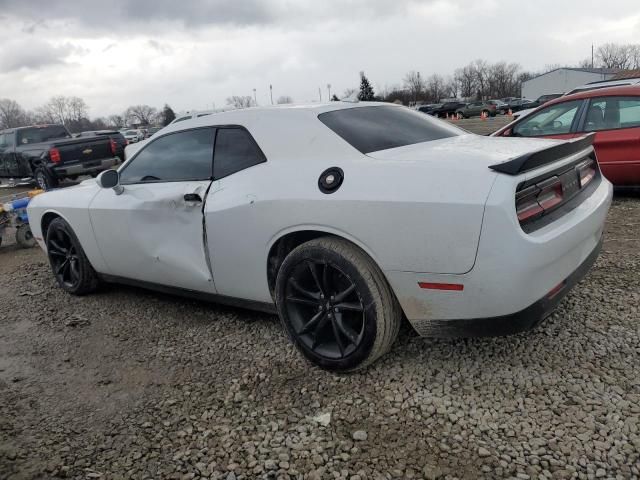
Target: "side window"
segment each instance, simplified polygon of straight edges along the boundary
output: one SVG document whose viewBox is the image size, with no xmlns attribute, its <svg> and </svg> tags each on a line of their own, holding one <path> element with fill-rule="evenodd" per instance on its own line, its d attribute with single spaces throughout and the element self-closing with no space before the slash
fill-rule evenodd
<svg viewBox="0 0 640 480">
<path fill-rule="evenodd" d="M 125 184 L 149 182 L 204 180 L 212 178 L 212 164 L 214 128 L 205 128 L 169 134 L 153 141 L 143 148 L 121 172 L 121 182 Z"/>
<path fill-rule="evenodd" d="M 570 133 L 572 123 L 581 104 L 582 100 L 576 100 L 552 105 L 543 109 L 537 113 L 527 117 L 513 128 L 513 135 L 518 136 L 529 137 L 562 134 Z"/>
<path fill-rule="evenodd" d="M 606 126 L 605 117 L 605 112 L 608 112 L 609 119 L 611 119 L 613 111 L 618 109 L 617 102 L 613 97 L 608 99 L 596 99 L 591 101 L 586 115 L 584 129 L 586 132 L 590 132 L 602 130 L 609 128 L 619 128 L 619 121 L 617 122 L 618 126 Z"/>
<path fill-rule="evenodd" d="M 0 134 L 0 148 L 5 148 L 7 145 L 7 136 L 4 134 Z"/>
<path fill-rule="evenodd" d="M 214 178 L 219 179 L 258 164 L 266 162 L 266 158 L 256 143 L 248 132 L 241 128 L 219 128 L 216 135 L 214 159 Z"/>
<path fill-rule="evenodd" d="M 607 97 L 592 100 L 590 104 L 585 122 L 584 130 L 588 132 L 640 127 L 640 98 L 632 97 Z"/>
</svg>

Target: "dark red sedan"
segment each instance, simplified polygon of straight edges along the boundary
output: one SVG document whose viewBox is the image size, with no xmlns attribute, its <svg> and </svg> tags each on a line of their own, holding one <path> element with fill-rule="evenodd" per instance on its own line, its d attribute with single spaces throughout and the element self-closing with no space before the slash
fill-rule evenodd
<svg viewBox="0 0 640 480">
<path fill-rule="evenodd" d="M 497 131 L 493 136 L 517 137 L 534 137 L 568 139 L 595 132 L 594 146 L 601 169 L 604 175 L 616 186 L 640 186 L 640 86 L 623 86 L 592 90 L 565 96 L 549 101 L 532 112 Z"/>
</svg>

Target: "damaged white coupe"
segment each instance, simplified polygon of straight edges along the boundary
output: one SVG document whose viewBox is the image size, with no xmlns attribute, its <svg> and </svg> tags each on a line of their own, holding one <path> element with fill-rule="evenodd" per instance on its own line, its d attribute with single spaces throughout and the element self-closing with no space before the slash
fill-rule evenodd
<svg viewBox="0 0 640 480">
<path fill-rule="evenodd" d="M 603 227 L 612 196 L 612 186 L 600 173 L 590 137 L 569 141 L 480 137 L 408 108 L 388 104 L 332 102 L 327 104 L 257 108 L 219 113 L 172 124 L 155 135 L 121 166 L 71 188 L 50 191 L 33 199 L 28 211 L 34 235 L 48 256 L 56 280 L 65 291 L 78 295 L 91 293 L 103 282 L 117 282 L 278 313 L 287 334 L 308 359 L 326 369 L 343 371 L 366 367 L 391 348 L 404 318 L 423 336 L 501 335 L 530 329 L 551 313 L 559 301 L 591 267 L 600 250 Z"/>
</svg>

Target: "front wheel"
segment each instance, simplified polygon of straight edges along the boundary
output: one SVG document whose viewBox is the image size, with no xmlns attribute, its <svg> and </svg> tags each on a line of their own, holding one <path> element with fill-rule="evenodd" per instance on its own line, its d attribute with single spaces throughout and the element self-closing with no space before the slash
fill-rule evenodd
<svg viewBox="0 0 640 480">
<path fill-rule="evenodd" d="M 69 293 L 76 295 L 82 295 L 93 292 L 98 287 L 98 279 L 96 273 L 87 258 L 77 238 L 70 225 L 63 218 L 56 218 L 50 223 L 46 237 L 46 243 L 49 261 L 55 278 L 60 287 Z"/>
<path fill-rule="evenodd" d="M 34 177 L 38 186 L 44 190 L 49 190 L 58 186 L 58 180 L 47 170 L 43 167 L 37 167 L 34 173 Z"/>
<path fill-rule="evenodd" d="M 327 370 L 340 371 L 350 371 L 366 367 L 390 349 L 398 334 L 402 316 L 401 309 L 382 272 L 368 255 L 352 244 L 344 240 L 331 237 L 323 237 L 305 243 L 293 250 L 284 260 L 276 279 L 276 302 L 280 318 L 286 331 L 296 346 L 310 361 Z"/>
</svg>

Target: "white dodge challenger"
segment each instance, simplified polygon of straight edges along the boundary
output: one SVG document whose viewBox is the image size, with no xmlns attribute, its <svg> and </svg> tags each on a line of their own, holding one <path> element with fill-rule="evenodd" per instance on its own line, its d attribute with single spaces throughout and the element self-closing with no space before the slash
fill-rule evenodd
<svg viewBox="0 0 640 480">
<path fill-rule="evenodd" d="M 362 368 L 390 350 L 404 317 L 424 336 L 504 335 L 529 329 L 548 316 L 568 290 L 584 276 L 600 252 L 603 228 L 613 189 L 600 172 L 589 137 L 562 141 L 477 136 L 408 108 L 388 104 L 334 102 L 325 104 L 248 109 L 215 114 L 170 125 L 154 136 L 121 166 L 71 188 L 51 191 L 32 199 L 28 211 L 34 236 L 47 254 L 57 283 L 68 293 L 82 295 L 94 291 L 101 281 L 129 284 L 278 313 L 287 334 L 306 357 L 323 368 L 342 371 Z"/>
</svg>

